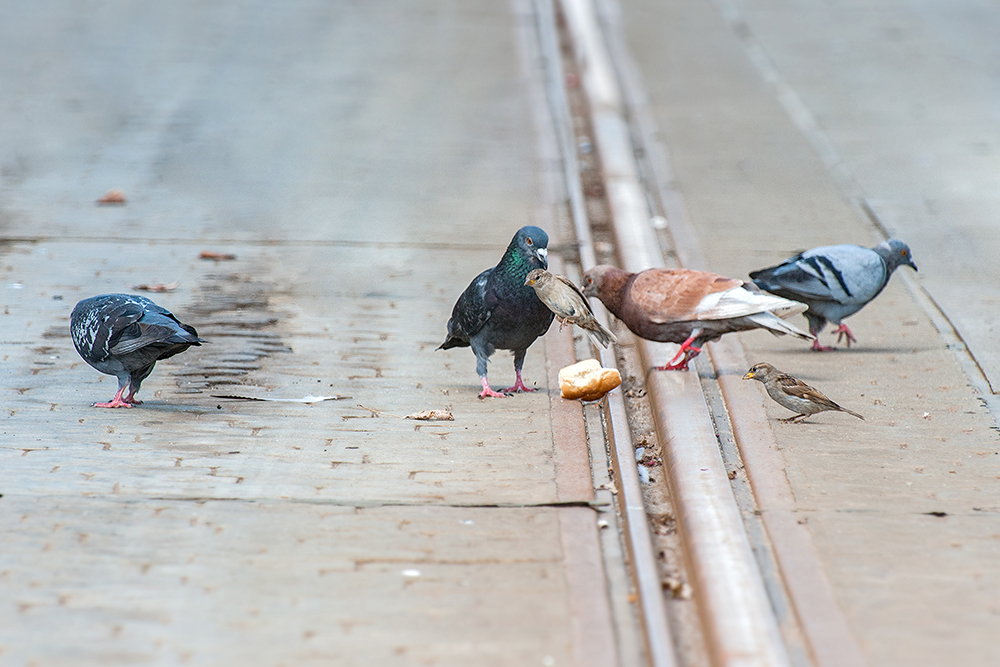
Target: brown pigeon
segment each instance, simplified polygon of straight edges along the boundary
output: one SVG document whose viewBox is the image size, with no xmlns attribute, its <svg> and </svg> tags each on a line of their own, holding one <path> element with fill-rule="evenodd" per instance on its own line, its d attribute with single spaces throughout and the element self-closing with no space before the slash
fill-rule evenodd
<svg viewBox="0 0 1000 667">
<path fill-rule="evenodd" d="M 769 396 L 779 404 L 797 414 L 791 417 L 778 420 L 787 423 L 797 423 L 814 414 L 826 411 L 839 411 L 847 413 L 864 420 L 862 415 L 842 407 L 811 386 L 792 376 L 782 372 L 767 363 L 761 362 L 751 367 L 742 379 L 753 379 L 763 383 Z"/>
<path fill-rule="evenodd" d="M 585 330 L 595 343 L 605 348 L 612 342 L 617 342 L 616 336 L 598 322 L 587 299 L 576 285 L 565 276 L 551 273 L 543 269 L 534 269 L 526 276 L 525 284 L 532 287 L 538 297 L 556 316 L 560 323 L 560 329 L 566 322 L 575 324 Z"/>
<path fill-rule="evenodd" d="M 781 319 L 803 312 L 807 305 L 747 289 L 743 281 L 707 272 L 684 269 L 651 269 L 635 274 L 607 265 L 597 265 L 585 273 L 584 294 L 596 297 L 636 335 L 649 340 L 681 344 L 681 349 L 671 361 L 656 370 L 687 370 L 689 361 L 699 354 L 703 343 L 718 339 L 725 333 L 763 328 L 777 335 L 790 334 L 810 341 L 813 337 Z"/>
</svg>

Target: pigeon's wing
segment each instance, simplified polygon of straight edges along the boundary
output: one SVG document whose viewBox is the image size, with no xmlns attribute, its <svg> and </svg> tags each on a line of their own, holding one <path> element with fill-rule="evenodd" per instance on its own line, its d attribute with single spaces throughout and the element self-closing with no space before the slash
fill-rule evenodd
<svg viewBox="0 0 1000 667">
<path fill-rule="evenodd" d="M 448 331 L 450 336 L 464 340 L 468 340 L 483 328 L 488 320 L 496 301 L 495 297 L 490 297 L 487 290 L 489 279 L 493 269 L 487 269 L 477 276 L 460 296 L 453 309 L 452 315 L 448 323 Z"/>
<path fill-rule="evenodd" d="M 693 320 L 720 320 L 748 316 L 768 312 L 784 318 L 803 312 L 807 309 L 807 305 L 778 296 L 748 290 L 740 286 L 720 292 L 712 292 L 703 297 L 695 310 Z"/>
<path fill-rule="evenodd" d="M 637 274 L 630 287 L 626 298 L 634 303 L 651 322 L 658 324 L 699 319 L 699 308 L 705 298 L 717 294 L 739 287 L 743 284 L 740 280 L 728 278 L 713 273 L 683 269 L 651 269 Z"/>
<path fill-rule="evenodd" d="M 792 299 L 801 299 L 814 302 L 831 302 L 845 304 L 864 304 L 878 294 L 888 281 L 889 276 L 884 260 L 872 250 L 855 245 L 840 245 L 815 248 L 790 259 L 778 266 L 751 273 L 751 277 L 758 286 L 774 294 Z"/>
<path fill-rule="evenodd" d="M 125 332 L 130 331 L 143 316 L 145 312 L 143 302 L 128 298 L 124 295 L 110 295 L 78 313 L 74 312 L 72 323 L 72 335 L 78 349 L 85 358 L 102 361 L 109 357 Z"/>
<path fill-rule="evenodd" d="M 135 322 L 123 330 L 119 336 L 117 342 L 111 347 L 111 352 L 116 355 L 124 355 L 154 344 L 169 345 L 185 344 L 198 345 L 202 341 L 197 336 L 192 327 L 182 325 L 170 312 L 158 313 L 152 313 L 146 312 L 141 319 Z"/>
</svg>

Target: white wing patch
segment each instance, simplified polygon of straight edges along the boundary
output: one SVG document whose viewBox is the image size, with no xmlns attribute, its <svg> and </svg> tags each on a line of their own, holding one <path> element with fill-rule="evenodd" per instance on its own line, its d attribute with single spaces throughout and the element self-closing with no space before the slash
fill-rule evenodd
<svg viewBox="0 0 1000 667">
<path fill-rule="evenodd" d="M 782 318 L 791 316 L 805 311 L 808 306 L 794 301 L 771 295 L 751 292 L 742 287 L 736 287 L 728 290 L 707 295 L 698 305 L 695 310 L 696 320 L 719 320 L 746 316 L 769 311 Z"/>
</svg>

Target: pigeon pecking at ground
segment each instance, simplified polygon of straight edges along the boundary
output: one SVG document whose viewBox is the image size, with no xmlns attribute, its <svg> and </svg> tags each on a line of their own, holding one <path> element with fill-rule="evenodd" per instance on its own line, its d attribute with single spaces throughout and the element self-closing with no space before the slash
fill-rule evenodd
<svg viewBox="0 0 1000 667">
<path fill-rule="evenodd" d="M 152 371 L 157 361 L 171 357 L 206 341 L 199 338 L 194 327 L 181 323 L 172 313 L 145 297 L 125 294 L 105 294 L 82 300 L 73 308 L 70 324 L 71 335 L 77 351 L 87 363 L 102 373 L 118 377 L 119 387 L 113 399 L 106 403 L 95 403 L 94 407 L 115 408 L 130 408 L 142 402 L 134 398 L 144 380 Z"/>
<path fill-rule="evenodd" d="M 547 268 L 547 253 L 548 235 L 536 226 L 524 226 L 516 233 L 500 261 L 496 266 L 479 274 L 459 297 L 447 325 L 448 337 L 437 349 L 471 346 L 477 360 L 477 370 L 482 386 L 480 397 L 501 397 L 508 393 L 522 391 L 535 391 L 524 385 L 521 373 L 527 348 L 548 330 L 555 315 L 538 298 L 533 289 L 525 284 L 527 275 L 534 269 Z M 487 378 L 487 362 L 496 349 L 513 350 L 516 381 L 514 386 L 497 392 L 490 388 Z"/>
<path fill-rule="evenodd" d="M 809 307 L 805 314 L 809 322 L 809 328 L 814 337 L 812 348 L 817 351 L 829 351 L 835 348 L 820 345 L 818 335 L 829 321 L 839 327 L 833 332 L 838 334 L 837 342 L 846 337 L 847 348 L 857 340 L 842 319 L 856 313 L 879 294 L 887 284 L 896 268 L 905 264 L 916 270 L 909 247 L 899 239 L 890 239 L 870 249 L 850 244 L 818 247 L 799 254 L 776 266 L 751 272 L 750 276 L 760 288 L 773 294 L 805 303 Z"/>
<path fill-rule="evenodd" d="M 538 297 L 556 316 L 560 323 L 560 330 L 566 322 L 577 325 L 586 331 L 594 343 L 607 348 L 611 342 L 617 342 L 616 336 L 598 322 L 587 299 L 576 285 L 565 276 L 550 273 L 543 269 L 536 269 L 528 273 L 525 284 L 533 288 Z"/>
<path fill-rule="evenodd" d="M 753 379 L 763 383 L 768 394 L 773 400 L 784 407 L 797 413 L 795 416 L 778 420 L 787 423 L 797 423 L 814 414 L 826 411 L 839 411 L 847 413 L 864 420 L 862 415 L 842 407 L 811 386 L 792 376 L 778 370 L 768 363 L 761 362 L 751 367 L 743 377 L 744 380 Z"/>
<path fill-rule="evenodd" d="M 745 289 L 743 281 L 707 272 L 684 269 L 651 269 L 635 274 L 607 265 L 598 265 L 585 272 L 584 294 L 596 297 L 636 335 L 649 340 L 681 344 L 681 349 L 671 361 L 656 370 L 687 370 L 689 361 L 700 353 L 702 343 L 718 339 L 725 333 L 763 328 L 777 335 L 790 334 L 807 340 L 813 337 L 781 319 L 804 311 L 807 305 Z"/>
</svg>

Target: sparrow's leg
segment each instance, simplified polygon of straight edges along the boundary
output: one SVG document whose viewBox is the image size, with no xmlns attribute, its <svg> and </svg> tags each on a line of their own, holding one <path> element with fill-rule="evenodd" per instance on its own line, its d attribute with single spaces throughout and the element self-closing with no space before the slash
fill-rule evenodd
<svg viewBox="0 0 1000 667">
<path fill-rule="evenodd" d="M 800 414 L 789 418 L 779 419 L 780 422 L 785 423 L 799 423 L 811 415 L 807 414 Z"/>
</svg>

